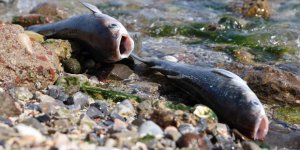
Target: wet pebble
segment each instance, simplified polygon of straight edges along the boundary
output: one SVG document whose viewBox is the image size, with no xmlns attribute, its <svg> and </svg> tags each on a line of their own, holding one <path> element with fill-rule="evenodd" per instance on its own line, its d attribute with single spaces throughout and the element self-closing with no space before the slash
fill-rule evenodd
<svg viewBox="0 0 300 150">
<path fill-rule="evenodd" d="M 120 116 L 125 119 L 126 122 L 132 122 L 135 118 L 135 114 L 136 116 L 135 110 L 130 101 L 129 100 L 125 100 L 121 102 L 116 105 L 115 107 L 112 111 L 110 115 L 113 118 L 118 118 Z"/>
<path fill-rule="evenodd" d="M 139 136 L 142 137 L 149 135 L 151 135 L 157 138 L 158 138 L 158 139 L 163 137 L 163 132 L 161 128 L 155 123 L 152 121 L 147 121 L 143 123 L 139 128 L 138 133 L 139 131 Z"/>
<path fill-rule="evenodd" d="M 13 125 L 11 120 L 3 117 L 1 115 L 0 118 L 0 123 L 5 124 L 9 126 L 12 126 Z"/>
<path fill-rule="evenodd" d="M 50 121 L 51 119 L 49 115 L 47 114 L 42 114 L 44 115 L 40 115 L 35 118 L 40 122 L 41 122 L 45 123 Z"/>
<path fill-rule="evenodd" d="M 1 102 L 0 109 L 0 115 L 2 115 L 4 117 L 8 117 L 20 115 L 22 111 L 19 105 L 19 104 L 16 103 L 15 99 L 13 99 L 13 98 L 8 92 L 0 90 L 0 104 Z"/>
<path fill-rule="evenodd" d="M 113 130 L 118 132 L 125 131 L 127 130 L 128 124 L 129 123 L 124 122 L 121 120 L 116 118 L 115 120 L 114 118 Z"/>
<path fill-rule="evenodd" d="M 187 133 L 180 137 L 180 138 L 176 143 L 179 148 L 184 148 L 182 147 L 191 148 L 195 148 L 199 149 L 204 148 L 206 147 L 205 143 L 203 139 L 200 135 L 192 133 Z"/>
<path fill-rule="evenodd" d="M 108 75 L 107 78 L 112 79 L 121 80 L 128 79 L 128 78 L 132 73 L 133 75 L 133 70 L 128 67 L 127 65 L 121 64 L 114 64 L 112 69 Z"/>
<path fill-rule="evenodd" d="M 66 119 L 60 119 L 56 120 L 52 123 L 54 123 L 55 130 L 59 131 L 63 133 L 65 133 L 69 131 L 70 129 L 71 131 L 71 124 L 70 120 Z"/>
<path fill-rule="evenodd" d="M 55 99 L 62 100 L 60 101 L 65 101 L 68 97 L 69 96 L 65 94 L 63 88 L 64 87 L 53 85 L 49 85 L 51 86 L 48 86 L 47 94 Z"/>
</svg>

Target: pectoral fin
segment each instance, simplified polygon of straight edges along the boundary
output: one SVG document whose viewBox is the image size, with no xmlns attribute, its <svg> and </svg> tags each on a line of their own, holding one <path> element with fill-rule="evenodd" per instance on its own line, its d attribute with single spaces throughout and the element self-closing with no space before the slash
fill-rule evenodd
<svg viewBox="0 0 300 150">
<path fill-rule="evenodd" d="M 91 10 L 94 14 L 99 13 L 101 14 L 102 12 L 95 6 L 86 2 L 80 1 L 84 6 Z"/>
</svg>

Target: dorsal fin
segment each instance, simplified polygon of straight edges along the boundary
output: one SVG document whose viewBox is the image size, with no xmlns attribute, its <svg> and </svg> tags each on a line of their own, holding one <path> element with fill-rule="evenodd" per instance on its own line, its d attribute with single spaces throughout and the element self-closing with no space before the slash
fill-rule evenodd
<svg viewBox="0 0 300 150">
<path fill-rule="evenodd" d="M 96 6 L 86 2 L 80 1 L 80 3 L 81 3 L 86 7 L 91 10 L 94 14 L 99 13 L 101 14 L 102 13 Z"/>
</svg>

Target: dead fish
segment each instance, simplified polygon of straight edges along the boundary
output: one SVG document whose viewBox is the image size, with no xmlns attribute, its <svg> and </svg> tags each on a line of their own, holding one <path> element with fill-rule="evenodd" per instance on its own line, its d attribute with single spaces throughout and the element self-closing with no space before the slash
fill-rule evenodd
<svg viewBox="0 0 300 150">
<path fill-rule="evenodd" d="M 123 25 L 118 21 L 116 19 L 104 14 L 95 6 L 85 2 L 81 2 L 82 4 L 93 12 L 93 14 L 85 14 L 73 17 L 68 19 L 53 23 L 49 24 L 41 25 L 36 25 L 28 27 L 27 30 L 33 31 L 41 34 L 49 38 L 70 39 L 74 39 L 79 41 L 88 46 L 91 53 L 96 61 L 107 62 L 109 63 L 118 61 L 124 58 L 127 58 L 133 50 L 134 46 L 134 42 Z"/>
<path fill-rule="evenodd" d="M 139 57 L 134 54 L 131 54 L 132 57 L 148 65 L 152 69 L 156 70 L 167 76 L 169 79 L 173 80 L 176 85 L 190 95 L 198 99 L 201 98 L 201 102 L 211 108 L 223 122 L 227 123 L 231 128 L 235 128 L 249 138 L 261 140 L 266 136 L 269 126 L 265 111 L 260 101 L 253 91 L 248 87 L 245 81 L 233 73 L 223 69 L 200 67 L 196 66 L 165 61 L 152 59 L 144 59 Z"/>
</svg>

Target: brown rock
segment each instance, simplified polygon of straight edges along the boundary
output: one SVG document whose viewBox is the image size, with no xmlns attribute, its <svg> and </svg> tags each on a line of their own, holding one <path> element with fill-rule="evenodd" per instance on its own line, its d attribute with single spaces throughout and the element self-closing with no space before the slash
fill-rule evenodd
<svg viewBox="0 0 300 150">
<path fill-rule="evenodd" d="M 269 4 L 268 0 L 239 0 L 237 1 L 232 2 L 234 3 L 230 3 L 229 8 L 238 13 L 244 14 L 243 15 L 246 17 L 261 17 L 265 19 L 267 19 L 270 17 L 271 13 L 271 8 Z"/>
<path fill-rule="evenodd" d="M 27 27 L 32 25 L 41 24 L 45 24 L 54 22 L 54 18 L 50 16 L 47 16 L 39 14 L 28 14 L 30 15 L 14 16 L 12 22 L 14 24 L 18 24 L 24 27 Z"/>
<path fill-rule="evenodd" d="M 192 133 L 188 133 L 180 137 L 176 143 L 179 148 L 187 147 L 188 148 L 192 148 L 205 149 L 203 150 L 207 149 L 206 143 L 205 142 L 202 136 L 201 136 L 197 134 Z"/>
<path fill-rule="evenodd" d="M 0 91 L 0 115 L 4 117 L 9 117 L 16 116 L 20 115 L 22 110 L 21 109 L 19 104 L 5 91 Z"/>
<path fill-rule="evenodd" d="M 52 16 L 58 19 L 64 19 L 68 17 L 66 13 L 67 12 L 64 12 L 62 8 L 59 7 L 56 3 L 47 1 L 48 2 L 44 2 L 39 4 L 30 11 L 31 14 L 39 14 L 47 16 Z"/>
<path fill-rule="evenodd" d="M 176 126 L 175 115 L 174 113 L 170 111 L 158 110 L 154 110 L 154 111 L 151 116 L 151 119 L 156 123 L 163 128 L 166 128 L 168 126 Z"/>
<path fill-rule="evenodd" d="M 123 64 L 114 64 L 113 67 L 108 76 L 109 79 L 113 79 L 122 80 L 127 79 L 133 72 L 133 70 L 132 70 L 127 66 Z"/>
<path fill-rule="evenodd" d="M 278 102 L 282 104 L 292 104 L 299 105 L 300 95 L 300 77 L 295 75 L 291 73 L 277 68 L 277 67 L 269 65 L 245 65 L 237 63 L 233 63 L 235 64 L 219 65 L 219 66 L 235 73 L 245 80 L 249 86 L 257 95 L 261 100 L 267 103 L 271 103 Z"/>
<path fill-rule="evenodd" d="M 44 89 L 49 85 L 54 83 L 58 77 L 58 75 L 62 70 L 59 60 L 54 51 L 46 49 L 39 43 L 30 39 L 27 34 L 25 34 L 24 30 L 21 26 L 15 25 L 0 25 L 0 78 L 3 84 L 10 84 L 14 85 L 27 87 L 31 90 L 36 89 Z"/>
</svg>

